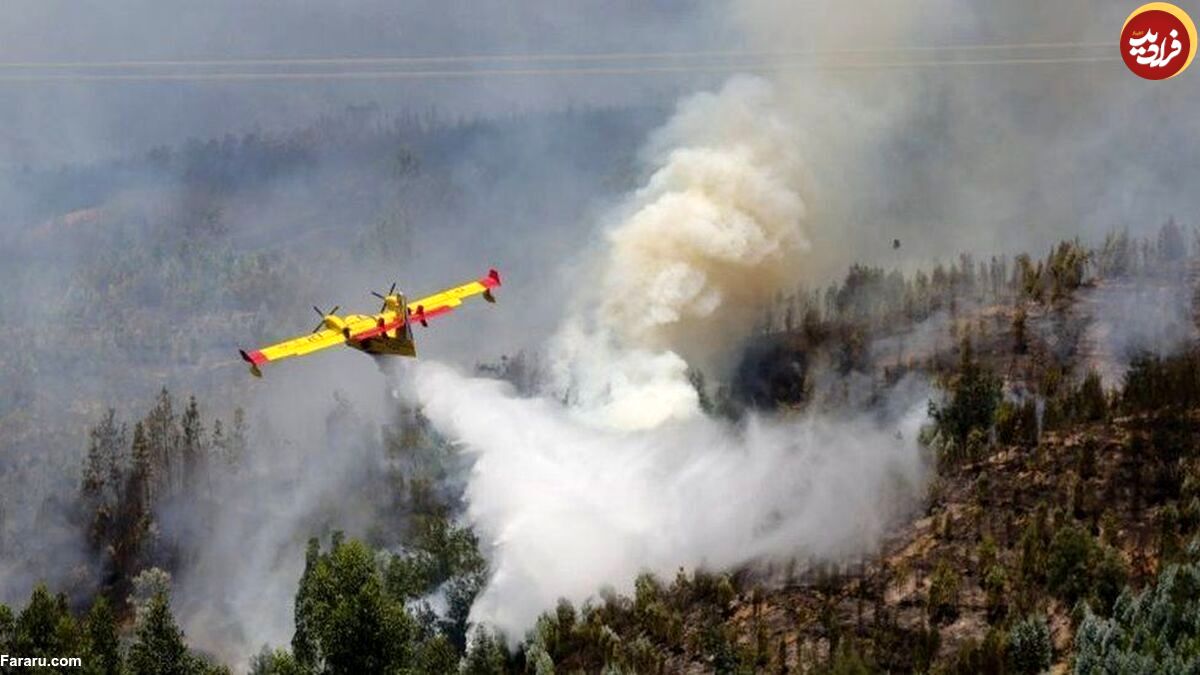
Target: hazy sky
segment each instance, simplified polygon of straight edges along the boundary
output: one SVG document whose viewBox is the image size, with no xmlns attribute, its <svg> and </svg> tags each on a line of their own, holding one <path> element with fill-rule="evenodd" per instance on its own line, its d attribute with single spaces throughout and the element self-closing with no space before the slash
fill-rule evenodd
<svg viewBox="0 0 1200 675">
<path fill-rule="evenodd" d="M 496 0 L 315 2 L 309 1 L 214 0 L 202 3 L 125 0 L 118 2 L 41 0 L 6 3 L 0 14 L 0 76 L 194 72 L 194 66 L 33 69 L 15 67 L 13 63 L 294 58 L 446 56 L 711 50 L 739 44 L 731 22 L 714 20 L 711 3 L 617 1 L 555 2 L 547 0 L 520 3 Z M 305 123 L 315 115 L 370 101 L 392 108 L 466 115 L 500 114 L 573 105 L 624 105 L 673 99 L 678 92 L 716 78 L 673 75 L 567 77 L 559 76 L 444 78 L 422 80 L 195 82 L 64 82 L 60 81 L 0 82 L 0 150 L 7 165 L 38 164 L 105 156 L 158 143 L 260 127 L 269 129 Z M 209 72 L 243 72 L 254 69 L 239 65 L 205 69 Z M 438 64 L 439 69 L 468 67 L 472 64 Z M 297 66 L 291 70 L 310 71 L 321 68 Z"/>
<path fill-rule="evenodd" d="M 1063 233 L 1095 232 L 1175 215 L 1187 219 L 1193 206 L 1188 181 L 1196 128 L 1196 72 L 1165 82 L 1142 81 L 1125 71 L 1117 56 L 1116 36 L 1132 3 L 1079 1 L 989 3 L 973 0 L 925 0 L 917 4 L 867 0 L 851 10 L 836 2 L 760 0 L 713 2 L 431 0 L 347 2 L 214 0 L 207 2 L 21 0 L 0 11 L 0 166 L 51 165 L 141 152 L 155 144 L 247 131 L 293 128 L 351 104 L 378 103 L 385 112 L 437 112 L 444 116 L 500 115 L 573 106 L 668 105 L 686 93 L 718 87 L 728 74 L 686 72 L 456 77 L 409 79 L 198 81 L 10 81 L 13 76 L 278 72 L 368 69 L 365 65 L 182 65 L 93 67 L 102 61 L 442 56 L 739 50 L 784 51 L 902 48 L 869 58 L 893 63 L 926 59 L 995 60 L 1082 55 L 1112 57 L 1108 62 L 787 71 L 774 78 L 791 102 L 814 179 L 813 216 L 829 216 L 831 233 L 857 226 L 874 242 L 927 240 L 917 257 L 923 260 L 967 246 L 989 249 L 1044 242 Z M 437 70 L 544 66 L 547 62 L 482 61 L 423 64 Z M 13 65 L 29 61 L 86 62 L 87 66 L 30 69 Z M 984 45 L 985 49 L 950 53 L 920 51 L 936 45 Z M 990 46 L 1040 44 L 995 51 Z M 869 257 L 871 251 L 855 246 L 854 255 Z M 603 61 L 620 70 L 629 61 Z"/>
</svg>

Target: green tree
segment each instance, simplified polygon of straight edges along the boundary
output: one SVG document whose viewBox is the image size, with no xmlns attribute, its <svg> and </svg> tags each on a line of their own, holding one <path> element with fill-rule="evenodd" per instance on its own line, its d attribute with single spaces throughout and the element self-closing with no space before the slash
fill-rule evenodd
<svg viewBox="0 0 1200 675">
<path fill-rule="evenodd" d="M 1027 322 L 1028 316 L 1023 306 L 1018 306 L 1012 321 L 1013 347 L 1013 354 L 1022 355 L 1027 353 L 1029 346 L 1027 330 Z"/>
<path fill-rule="evenodd" d="M 440 675 L 444 673 L 452 673 L 458 671 L 460 651 L 451 642 L 447 636 L 438 634 L 422 641 L 417 645 L 413 658 L 412 672 L 424 675 Z"/>
<path fill-rule="evenodd" d="M 89 542 L 97 549 L 102 547 L 110 533 L 115 503 L 121 487 L 123 457 L 126 441 L 125 427 L 117 423 L 114 410 L 110 408 L 98 424 L 89 430 L 89 443 L 85 460 L 81 489 L 82 505 L 90 521 L 88 532 Z"/>
<path fill-rule="evenodd" d="M 60 644 L 60 623 L 71 621 L 65 596 L 53 596 L 44 584 L 40 583 L 35 586 L 29 602 L 16 619 L 13 643 L 13 652 L 21 656 L 38 657 L 53 657 L 73 653 L 75 644 Z"/>
<path fill-rule="evenodd" d="M 128 660 L 128 670 L 131 675 L 207 675 L 211 673 L 228 673 L 226 669 L 211 664 L 189 651 L 184 640 L 184 635 L 176 623 L 169 606 L 169 600 L 165 594 L 160 593 L 151 599 L 143 616 L 139 617 L 135 640 L 130 648 Z"/>
<path fill-rule="evenodd" d="M 183 639 L 183 634 L 176 624 L 170 610 L 167 598 L 159 593 L 151 599 L 144 616 L 140 618 L 135 641 L 130 649 L 129 660 L 129 670 L 134 675 L 187 675 L 193 672 L 193 666 Z"/>
<path fill-rule="evenodd" d="M 153 499 L 171 496 L 178 467 L 177 451 L 180 433 L 174 408 L 173 400 L 165 386 L 159 393 L 155 405 L 143 420 L 149 470 L 147 489 L 149 497 Z"/>
<path fill-rule="evenodd" d="M 99 596 L 93 604 L 86 618 L 85 630 L 90 648 L 90 657 L 84 665 L 89 675 L 119 675 L 123 669 L 123 660 L 120 650 L 119 638 L 115 619 L 108 602 L 103 596 Z"/>
<path fill-rule="evenodd" d="M 1002 380 L 974 357 L 970 339 L 965 337 L 961 343 L 959 367 L 949 386 L 949 400 L 940 405 L 930 402 L 930 413 L 943 437 L 955 443 L 959 447 L 965 447 L 971 432 L 976 429 L 986 431 L 991 428 L 996 409 L 1001 400 Z"/>
<path fill-rule="evenodd" d="M 1097 544 L 1089 534 L 1076 524 L 1072 523 L 1058 529 L 1051 543 L 1047 556 L 1047 581 L 1050 590 L 1070 606 L 1082 598 L 1089 590 L 1091 557 L 1097 552 Z"/>
<path fill-rule="evenodd" d="M 1052 297 L 1056 300 L 1066 298 L 1083 283 L 1086 269 L 1090 257 L 1087 251 L 1076 241 L 1062 241 L 1052 252 L 1047 262 L 1046 269 L 1050 273 L 1052 281 Z"/>
<path fill-rule="evenodd" d="M 139 421 L 134 428 L 132 447 L 132 464 L 118 503 L 116 517 L 107 550 L 111 558 L 110 583 L 115 587 L 114 592 L 121 596 L 126 594 L 134 576 L 141 565 L 141 557 L 145 536 L 150 526 L 149 482 L 152 469 L 149 441 L 143 424 Z"/>
<path fill-rule="evenodd" d="M 180 419 L 180 440 L 182 459 L 182 488 L 187 492 L 203 486 L 206 480 L 208 446 L 205 436 L 203 422 L 195 396 L 191 396 L 187 405 Z"/>
<path fill-rule="evenodd" d="M 990 627 L 982 640 L 970 639 L 964 642 L 952 656 L 932 671 L 943 675 L 1003 675 L 1009 672 L 1008 638 L 1005 632 L 995 627 Z"/>
<path fill-rule="evenodd" d="M 1159 259 L 1164 262 L 1173 262 L 1183 259 L 1188 252 L 1182 229 L 1176 223 L 1172 216 L 1160 228 L 1156 242 Z"/>
<path fill-rule="evenodd" d="M 999 620 L 1004 616 L 1008 608 L 1007 589 L 1007 574 L 1004 567 L 998 563 L 994 563 L 987 567 L 983 568 L 983 578 L 981 582 L 981 586 L 985 593 L 985 607 L 990 620 Z"/>
<path fill-rule="evenodd" d="M 297 597 L 296 610 L 297 634 L 293 641 L 296 655 L 301 664 L 321 671 L 341 673 L 393 672 L 411 665 L 417 625 L 402 603 L 388 597 L 373 552 L 361 542 L 336 540 L 329 553 L 310 556 Z"/>
<path fill-rule="evenodd" d="M 957 617 L 961 580 L 959 575 L 946 559 L 938 561 L 931 578 L 927 606 L 930 620 L 935 623 L 943 623 L 951 621 Z"/>
<path fill-rule="evenodd" d="M 315 669 L 319 657 L 315 634 L 316 626 L 312 623 L 315 619 L 315 609 L 311 607 L 314 601 L 313 594 L 314 576 L 321 557 L 319 540 L 311 537 L 307 544 L 305 565 L 294 602 L 294 624 L 295 628 L 291 644 L 295 660 L 307 669 Z"/>
<path fill-rule="evenodd" d="M 828 675 L 867 675 L 877 671 L 873 666 L 870 661 L 857 647 L 852 640 L 844 640 L 832 657 L 828 667 L 824 672 Z"/>
<path fill-rule="evenodd" d="M 1074 419 L 1087 422 L 1102 421 L 1107 417 L 1108 405 L 1100 375 L 1094 370 L 1089 370 L 1075 395 L 1074 408 Z"/>
<path fill-rule="evenodd" d="M 1038 441 L 1038 431 L 1036 402 L 1031 398 L 1021 403 L 1015 403 L 1008 401 L 1002 401 L 995 412 L 996 430 L 996 439 L 999 443 L 1007 445 L 1017 445 L 1029 448 L 1036 446 Z"/>
<path fill-rule="evenodd" d="M 15 645 L 15 619 L 11 609 L 6 605 L 0 603 L 0 653 L 13 653 Z"/>
<path fill-rule="evenodd" d="M 237 467 L 241 465 L 244 460 L 247 448 L 247 428 L 244 410 L 240 406 L 234 409 L 233 420 L 227 440 L 225 459 L 230 466 Z"/>
<path fill-rule="evenodd" d="M 473 632 L 467 653 L 462 665 L 461 671 L 462 675 L 505 675 L 508 658 L 508 654 L 502 637 L 493 634 L 486 629 L 479 629 Z"/>
<path fill-rule="evenodd" d="M 1155 585 L 1136 595 L 1127 589 L 1115 603 L 1111 618 L 1106 619 L 1086 610 L 1075 637 L 1075 673 L 1200 673 L 1200 641 L 1197 637 L 1197 618 L 1200 613 L 1200 548 L 1194 543 L 1189 553 L 1191 560 L 1184 564 L 1169 565 L 1161 572 Z"/>
<path fill-rule="evenodd" d="M 1128 576 L 1126 567 L 1118 552 L 1102 544 L 1079 525 L 1071 523 L 1058 529 L 1046 555 L 1046 577 L 1048 589 L 1070 606 L 1081 600 L 1088 600 L 1106 613 Z"/>
<path fill-rule="evenodd" d="M 1024 675 L 1034 675 L 1048 669 L 1052 662 L 1052 646 L 1049 628 L 1043 616 L 1027 618 L 1016 624 L 1010 633 L 1008 647 L 1010 661 L 1015 672 Z"/>
<path fill-rule="evenodd" d="M 272 650 L 264 646 L 261 652 L 251 659 L 250 666 L 250 675 L 309 675 L 311 671 L 302 666 L 291 653 L 284 649 Z"/>
</svg>

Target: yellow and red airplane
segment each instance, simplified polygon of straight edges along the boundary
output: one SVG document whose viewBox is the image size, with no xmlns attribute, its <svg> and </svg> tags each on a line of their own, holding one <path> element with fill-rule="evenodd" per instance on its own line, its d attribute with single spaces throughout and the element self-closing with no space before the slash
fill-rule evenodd
<svg viewBox="0 0 1200 675">
<path fill-rule="evenodd" d="M 249 352 L 240 350 L 241 357 L 249 364 L 252 375 L 262 377 L 261 366 L 266 363 L 308 354 L 323 349 L 343 344 L 370 354 L 416 357 L 416 351 L 411 326 L 413 321 L 428 327 L 428 320 L 447 313 L 459 306 L 464 299 L 481 294 L 487 302 L 496 302 L 492 290 L 501 285 L 500 274 L 492 268 L 486 276 L 474 281 L 407 303 L 403 294 L 396 292 L 394 283 L 387 294 L 371 293 L 383 301 L 380 311 L 371 315 L 358 314 L 338 316 L 336 306 L 328 313 L 313 307 L 322 319 L 310 335 L 302 336 Z"/>
</svg>

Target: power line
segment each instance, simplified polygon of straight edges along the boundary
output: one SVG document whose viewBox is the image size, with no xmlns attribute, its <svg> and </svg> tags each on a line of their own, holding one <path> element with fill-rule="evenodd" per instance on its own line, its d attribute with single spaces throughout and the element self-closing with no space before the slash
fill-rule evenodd
<svg viewBox="0 0 1200 675">
<path fill-rule="evenodd" d="M 808 70 L 881 70 L 1000 66 L 1106 63 L 1121 61 L 1118 56 L 1065 56 L 1049 57 L 966 59 L 936 59 L 897 61 L 821 62 L 817 61 L 662 65 L 642 65 L 611 67 L 482 68 L 475 69 L 279 71 L 119 73 L 50 73 L 0 74 L 1 83 L 81 82 L 243 82 L 266 81 L 373 80 L 423 80 L 509 77 L 606 76 L 655 74 L 729 74 L 739 72 L 766 72 Z"/>
<path fill-rule="evenodd" d="M 971 51 L 1081 49 L 1112 47 L 1109 42 L 1038 42 L 1034 43 L 999 43 L 983 44 L 880 46 L 858 48 L 780 51 L 746 50 L 708 50 L 661 52 L 601 52 L 455 55 L 435 56 L 327 57 L 295 57 L 261 58 L 85 61 L 0 61 L 0 69 L 21 70 L 198 68 L 247 66 L 252 67 L 366 65 L 420 65 L 446 63 L 477 63 L 647 61 L 690 59 L 780 59 L 801 56 L 814 57 L 843 54 L 887 54 L 911 52 L 927 53 Z"/>
</svg>

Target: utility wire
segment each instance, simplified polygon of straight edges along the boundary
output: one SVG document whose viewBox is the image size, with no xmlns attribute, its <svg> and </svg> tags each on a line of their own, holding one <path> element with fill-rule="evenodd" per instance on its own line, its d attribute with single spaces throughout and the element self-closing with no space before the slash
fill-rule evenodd
<svg viewBox="0 0 1200 675">
<path fill-rule="evenodd" d="M 1065 64 L 1109 63 L 1120 61 L 1118 56 L 1051 56 L 1045 57 L 990 58 L 964 59 L 959 58 L 887 61 L 769 61 L 746 63 L 718 63 L 704 64 L 559 67 L 489 68 L 414 70 L 246 71 L 224 72 L 10 73 L 0 74 L 0 83 L 78 82 L 192 81 L 199 82 L 358 80 L 423 80 L 508 77 L 601 76 L 698 73 L 723 74 L 739 72 L 766 72 L 808 70 L 883 70 L 945 68 L 981 66 L 1015 66 Z"/>
<path fill-rule="evenodd" d="M 842 54 L 884 54 L 912 52 L 926 53 L 968 51 L 1073 49 L 1112 47 L 1109 42 L 1041 42 L 1037 43 L 1010 43 L 874 47 L 791 51 L 724 50 L 657 52 L 594 52 L 531 54 L 500 54 L 376 57 L 309 57 L 87 61 L 0 61 L 0 69 L 112 69 L 116 68 L 147 69 L 171 67 L 291 66 L 380 65 L 416 65 L 446 63 L 499 62 L 555 62 L 651 61 L 680 59 L 729 58 L 771 59 Z"/>
</svg>

